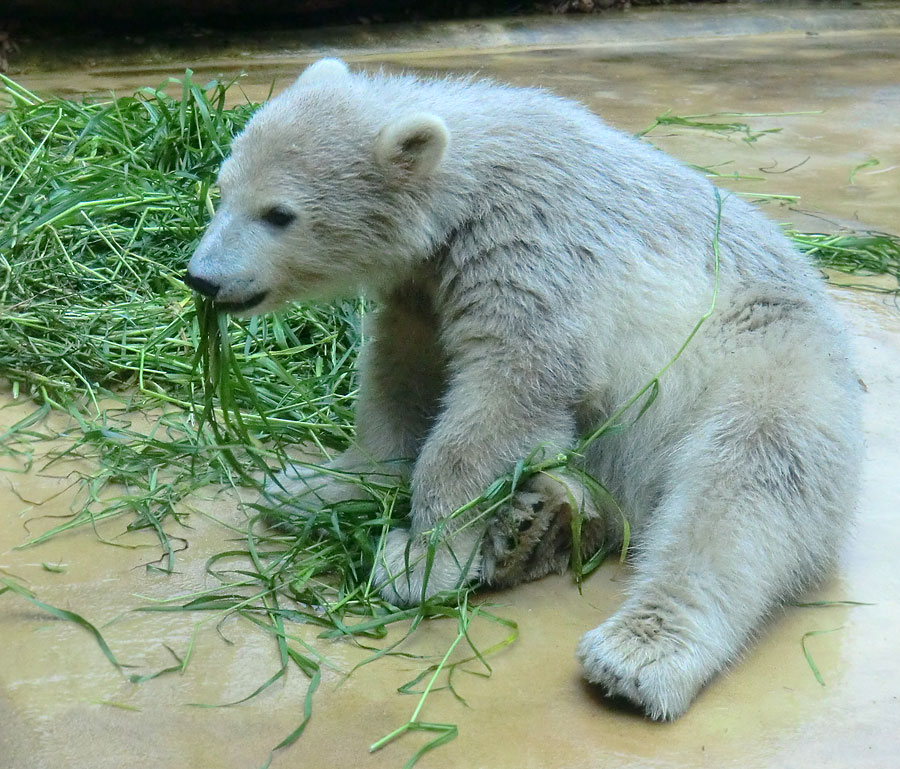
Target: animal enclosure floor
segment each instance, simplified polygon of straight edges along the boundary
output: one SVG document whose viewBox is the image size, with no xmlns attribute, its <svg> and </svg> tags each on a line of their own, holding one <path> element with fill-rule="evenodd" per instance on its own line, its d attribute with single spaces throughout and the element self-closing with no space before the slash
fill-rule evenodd
<svg viewBox="0 0 900 769">
<path fill-rule="evenodd" d="M 420 719 L 458 724 L 459 737 L 421 758 L 420 769 L 598 769 L 603 766 L 756 769 L 806 767 L 881 769 L 900 766 L 900 664 L 896 661 L 900 631 L 900 448 L 900 306 L 879 295 L 835 287 L 832 292 L 855 335 L 868 451 L 857 525 L 834 578 L 808 597 L 812 601 L 855 601 L 872 605 L 793 608 L 777 616 L 739 664 L 710 683 L 680 721 L 661 725 L 609 705 L 581 682 L 573 653 L 580 635 L 617 609 L 629 569 L 610 560 L 578 590 L 565 576 L 483 596 L 500 616 L 518 623 L 519 640 L 489 657 L 493 675 L 470 663 L 453 679 L 464 705 L 445 688 L 429 697 Z M 219 628 L 195 613 L 134 613 L 134 607 L 206 588 L 205 559 L 232 546 L 239 535 L 222 524 L 246 521 L 233 495 L 223 492 L 184 502 L 194 512 L 170 532 L 187 543 L 171 576 L 145 568 L 160 555 L 155 536 L 124 533 L 122 520 L 76 530 L 33 548 L 14 549 L 70 512 L 69 464 L 26 467 L 0 457 L 0 576 L 15 575 L 45 603 L 80 614 L 100 628 L 117 657 L 141 674 L 168 667 L 192 645 L 187 671 L 135 685 L 108 663 L 94 639 L 80 626 L 54 619 L 17 595 L 0 596 L 0 769 L 182 769 L 255 769 L 301 718 L 307 680 L 296 674 L 246 703 L 220 709 L 190 706 L 239 700 L 278 669 L 277 646 L 257 628 L 233 620 Z M 823 28 L 812 11 L 731 10 L 725 27 L 711 9 L 652 10 L 631 15 L 661 32 L 605 35 L 600 21 L 572 19 L 524 45 L 495 46 L 490 52 L 439 47 L 390 53 L 383 47 L 346 46 L 358 66 L 408 67 L 427 74 L 478 72 L 520 85 L 540 85 L 583 101 L 618 128 L 643 130 L 668 109 L 678 116 L 712 113 L 815 113 L 721 120 L 748 122 L 751 132 L 780 127 L 748 143 L 736 132 L 723 135 L 662 125 L 649 135 L 658 146 L 689 162 L 760 178 L 724 183 L 742 191 L 800 196 L 799 201 L 768 200 L 768 215 L 809 231 L 849 224 L 900 233 L 900 16 L 882 3 L 888 23 L 857 29 L 853 9 L 829 10 L 833 28 Z M 322 642 L 308 625 L 290 628 L 334 663 L 323 676 L 308 729 L 296 744 L 275 754 L 271 767 L 400 767 L 430 735 L 412 732 L 373 755 L 367 747 L 408 720 L 419 698 L 396 691 L 444 652 L 457 631 L 449 620 L 427 623 L 401 650 L 412 656 L 384 658 L 344 676 L 371 653 L 348 644 Z M 177 54 L 148 66 L 99 60 L 76 70 L 41 70 L 38 64 L 13 76 L 28 88 L 70 95 L 112 88 L 124 93 L 194 68 L 198 79 L 248 72 L 243 89 L 254 100 L 287 85 L 314 52 L 281 49 L 192 58 Z M 33 409 L 3 393 L 0 434 Z M 477 620 L 471 630 L 483 648 L 504 638 L 505 629 Z M 800 646 L 803 639 L 825 685 L 817 681 Z M 581 22 L 599 30 L 593 44 Z"/>
</svg>

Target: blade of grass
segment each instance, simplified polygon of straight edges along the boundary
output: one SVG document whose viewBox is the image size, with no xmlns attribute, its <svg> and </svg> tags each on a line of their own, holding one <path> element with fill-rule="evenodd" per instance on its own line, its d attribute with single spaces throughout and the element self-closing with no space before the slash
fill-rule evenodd
<svg viewBox="0 0 900 769">
<path fill-rule="evenodd" d="M 8 591 L 18 594 L 43 611 L 61 620 L 72 622 L 89 632 L 94 638 L 104 655 L 111 664 L 120 670 L 124 667 L 116 658 L 100 632 L 96 627 L 80 615 L 70 611 L 52 606 L 38 599 L 34 593 L 10 579 L 0 576 L 0 583 L 4 586 L 0 591 L 0 595 Z"/>
<path fill-rule="evenodd" d="M 801 638 L 801 648 L 805 658 L 817 682 L 824 687 L 826 683 L 807 646 L 807 639 L 820 635 L 832 633 L 843 629 L 843 625 L 835 628 L 820 630 L 809 631 L 803 634 Z"/>
</svg>

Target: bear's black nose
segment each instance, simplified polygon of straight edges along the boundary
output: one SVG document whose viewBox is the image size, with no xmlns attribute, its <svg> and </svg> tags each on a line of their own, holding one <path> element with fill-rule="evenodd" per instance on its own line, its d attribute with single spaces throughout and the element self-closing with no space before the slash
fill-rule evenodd
<svg viewBox="0 0 900 769">
<path fill-rule="evenodd" d="M 212 298 L 216 296 L 219 290 L 219 286 L 202 278 L 197 277 L 188 272 L 186 272 L 182 280 L 191 288 L 203 295 Z"/>
</svg>

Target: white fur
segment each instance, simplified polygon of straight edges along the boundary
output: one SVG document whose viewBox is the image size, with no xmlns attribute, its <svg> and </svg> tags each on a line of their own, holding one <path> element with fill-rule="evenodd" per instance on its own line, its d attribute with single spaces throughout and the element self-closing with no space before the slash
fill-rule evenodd
<svg viewBox="0 0 900 769">
<path fill-rule="evenodd" d="M 292 299 L 325 298 L 364 289 L 379 302 L 362 356 L 357 421 L 359 446 L 337 464 L 411 477 L 412 529 L 393 532 L 375 573 L 387 597 L 406 605 L 469 580 L 510 584 L 561 568 L 571 543 L 564 538 L 574 503 L 585 508 L 587 542 L 621 539 L 622 518 L 596 506 L 576 477 L 534 478 L 486 532 L 465 515 L 448 521 L 426 585 L 425 556 L 433 530 L 536 446 L 570 448 L 624 403 L 675 354 L 713 298 L 717 201 L 709 181 L 645 144 L 611 129 L 581 106 L 540 91 L 505 87 L 490 82 L 349 74 L 338 77 L 305 77 L 261 109 L 237 141 L 221 172 L 222 205 L 190 263 L 191 274 L 220 288 L 216 299 L 264 312 Z M 854 507 L 860 451 L 857 386 L 849 364 L 846 336 L 815 272 L 771 223 L 736 196 L 727 196 L 720 215 L 718 295 L 714 312 L 660 383 L 659 397 L 639 421 L 590 447 L 582 468 L 605 483 L 622 504 L 632 527 L 634 576 L 623 608 L 584 637 L 577 651 L 587 679 L 636 702 L 653 718 L 676 718 L 707 681 L 737 656 L 773 610 L 828 572 Z M 260 211 L 273 204 L 298 212 L 296 222 L 277 231 L 260 219 Z M 316 495 L 335 500 L 347 492 L 333 475 L 317 480 Z M 280 479 L 300 497 L 311 481 L 307 471 Z M 404 160 L 402 148 L 411 131 L 420 154 Z"/>
<path fill-rule="evenodd" d="M 339 59 L 333 58 L 324 58 L 319 60 L 305 69 L 296 80 L 296 85 L 310 85 L 316 82 L 327 82 L 343 78 L 349 76 L 350 72 L 345 62 Z"/>
<path fill-rule="evenodd" d="M 418 113 L 395 121 L 384 127 L 376 137 L 374 151 L 375 159 L 382 167 L 390 172 L 401 172 L 414 176 L 423 177 L 434 172 L 446 152 L 450 139 L 449 132 L 443 120 L 434 114 Z"/>
</svg>

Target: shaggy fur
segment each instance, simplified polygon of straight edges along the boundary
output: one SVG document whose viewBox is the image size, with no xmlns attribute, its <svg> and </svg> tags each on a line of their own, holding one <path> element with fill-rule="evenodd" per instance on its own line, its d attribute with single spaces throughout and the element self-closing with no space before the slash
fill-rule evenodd
<svg viewBox="0 0 900 769">
<path fill-rule="evenodd" d="M 510 585 L 565 567 L 573 503 L 585 508 L 587 544 L 622 537 L 622 517 L 599 509 L 575 479 L 537 476 L 487 530 L 462 516 L 448 525 L 427 584 L 423 584 L 428 533 L 538 445 L 570 449 L 669 362 L 711 302 L 715 281 L 714 235 L 718 216 L 714 189 L 703 177 L 647 145 L 611 129 L 581 106 L 543 92 L 469 80 L 425 81 L 403 76 L 351 74 L 341 62 L 325 59 L 256 114 L 221 169 L 222 204 L 190 263 L 187 281 L 229 309 L 251 313 L 273 310 L 289 300 L 333 297 L 364 290 L 378 302 L 362 356 L 357 445 L 329 468 L 409 477 L 412 490 L 412 529 L 392 531 L 375 576 L 389 600 L 405 605 L 468 581 Z M 736 196 L 726 196 L 720 217 L 718 295 L 715 311 L 662 381 L 658 399 L 635 425 L 591 446 L 582 468 L 606 484 L 627 512 L 633 534 L 634 574 L 624 606 L 584 637 L 577 650 L 587 679 L 637 703 L 654 719 L 681 715 L 704 683 L 736 657 L 772 609 L 821 578 L 832 564 L 854 506 L 860 450 L 856 384 L 848 362 L 848 341 L 816 274 L 772 224 Z M 339 500 L 359 492 L 334 474 L 292 468 L 277 481 L 295 499 Z"/>
</svg>

